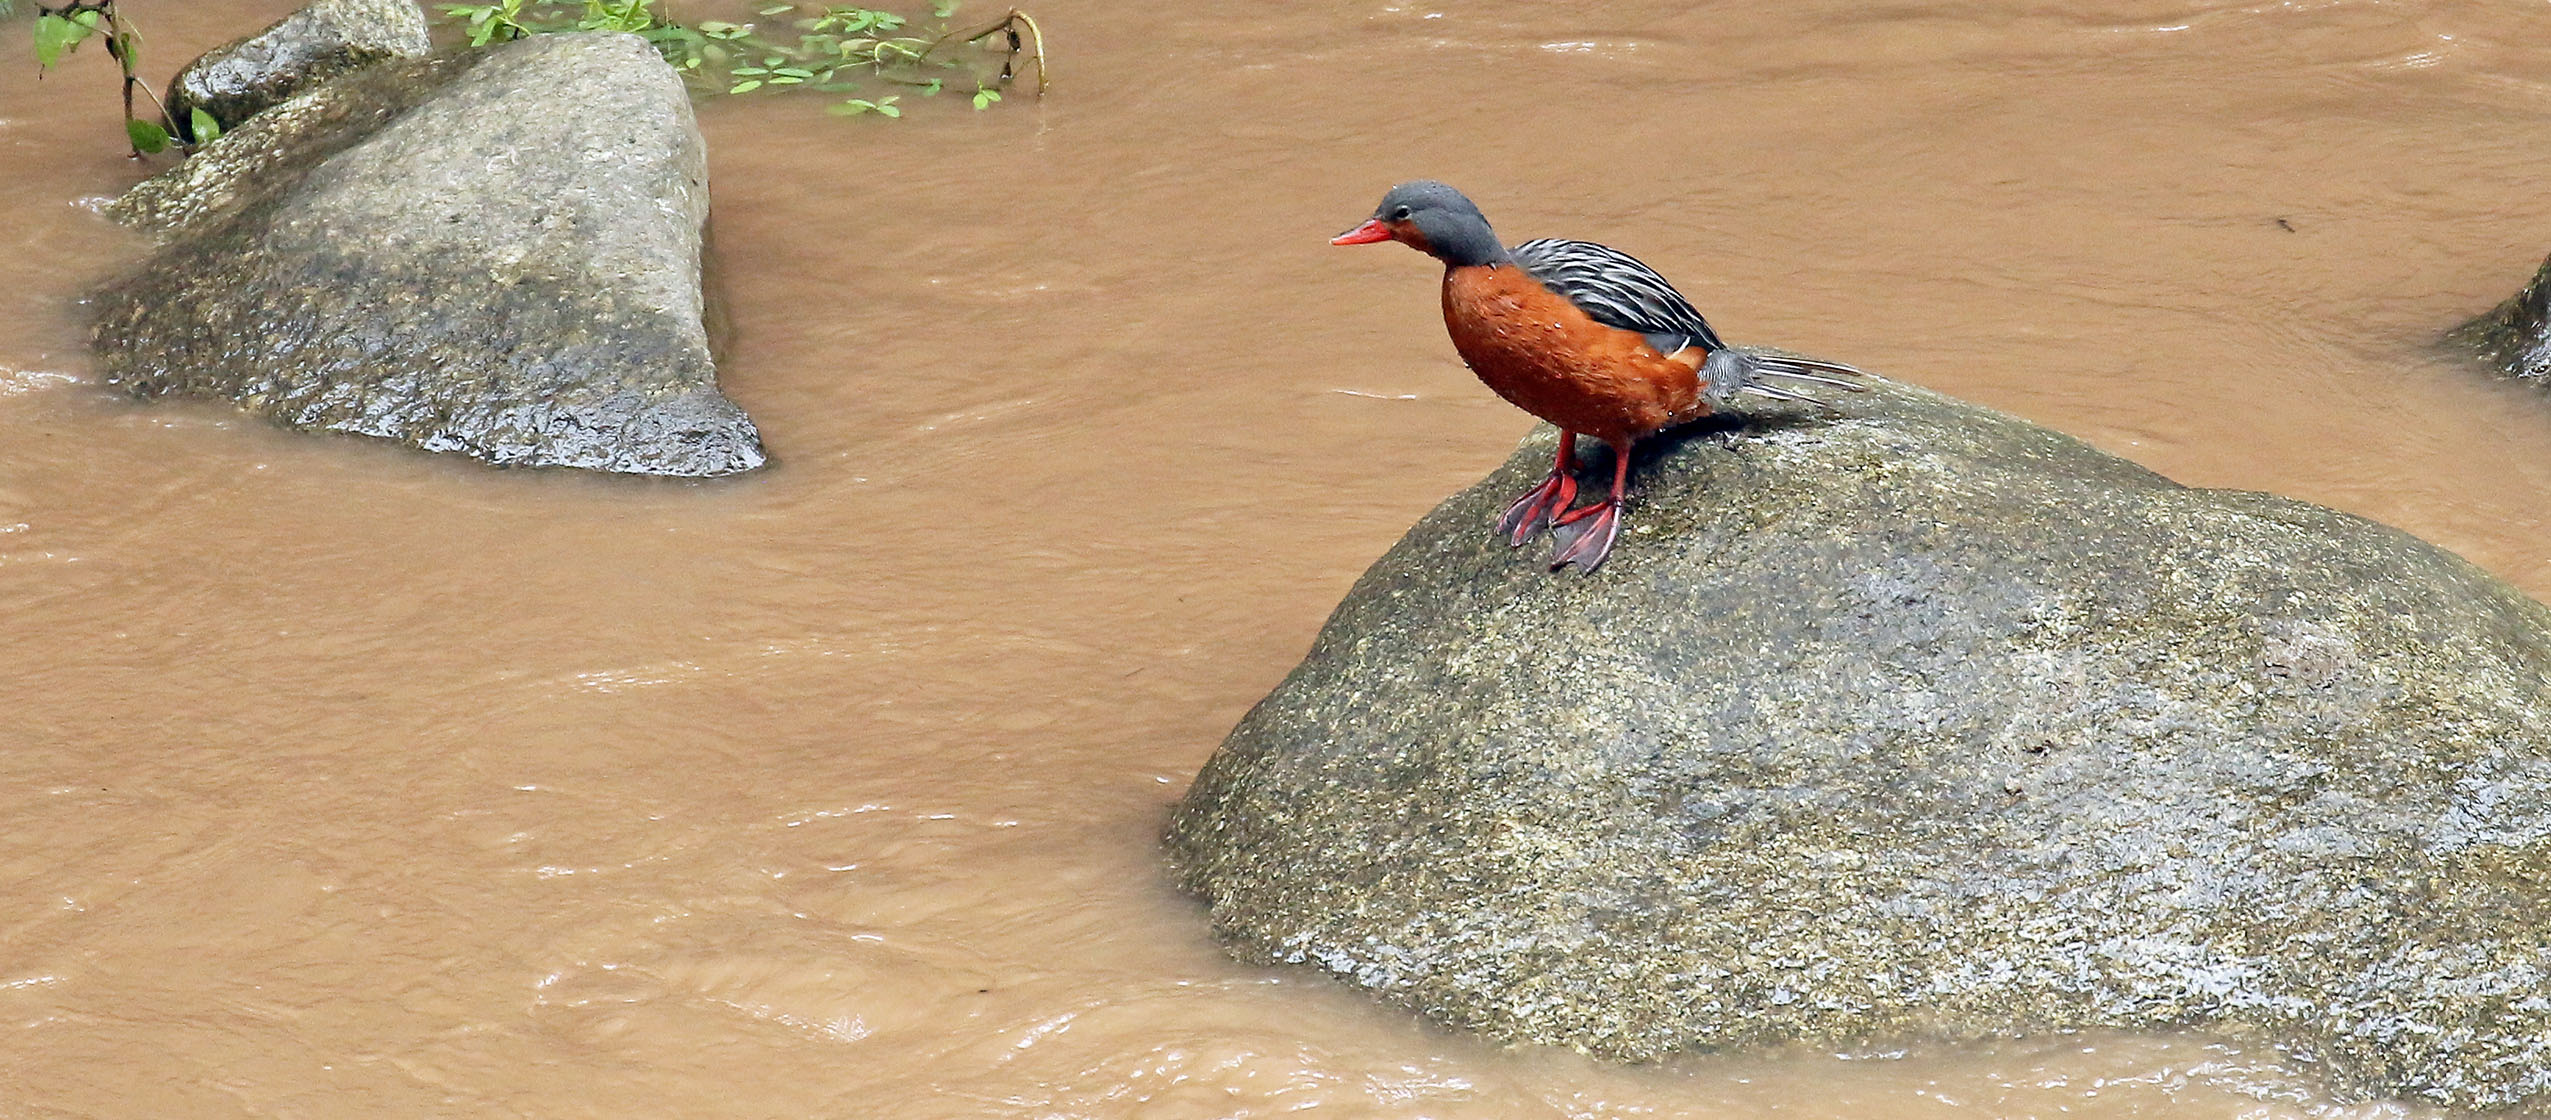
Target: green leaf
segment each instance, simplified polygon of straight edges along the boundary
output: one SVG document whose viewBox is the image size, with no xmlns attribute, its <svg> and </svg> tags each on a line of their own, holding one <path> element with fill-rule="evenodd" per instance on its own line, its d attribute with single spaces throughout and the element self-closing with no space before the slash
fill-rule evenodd
<svg viewBox="0 0 2551 1120">
<path fill-rule="evenodd" d="M 876 111 L 878 107 L 873 102 L 857 99 L 851 99 L 829 106 L 826 111 L 833 115 L 856 115 Z"/>
<path fill-rule="evenodd" d="M 951 18 L 955 13 L 958 7 L 956 0 L 936 0 L 932 9 L 934 18 L 945 20 Z"/>
<path fill-rule="evenodd" d="M 89 32 L 84 26 L 60 15 L 46 14 L 39 17 L 34 26 L 34 51 L 40 67 L 51 68 L 66 53 L 77 45 Z"/>
<path fill-rule="evenodd" d="M 901 112 L 900 108 L 894 105 L 886 103 L 880 103 L 875 110 L 882 115 L 889 117 L 899 117 Z"/>
<path fill-rule="evenodd" d="M 203 109 L 199 107 L 192 109 L 189 124 L 196 143 L 205 144 L 217 139 L 223 131 L 216 119 Z"/>
<path fill-rule="evenodd" d="M 758 79 L 749 79 L 735 83 L 728 91 L 731 94 L 742 94 L 761 87 L 764 83 Z"/>
<path fill-rule="evenodd" d="M 166 131 L 158 124 L 138 119 L 127 119 L 126 124 L 129 138 L 133 148 L 146 153 L 155 153 L 165 150 L 169 145 L 170 139 Z"/>
<path fill-rule="evenodd" d="M 979 111 L 985 109 L 991 104 L 1001 100 L 1001 94 L 996 90 L 989 88 L 980 88 L 973 96 L 972 101 L 974 108 Z"/>
<path fill-rule="evenodd" d="M 492 7 L 478 10 L 473 16 L 470 28 L 470 46 L 484 46 L 495 40 L 497 36 L 505 31 L 506 25 L 497 20 L 498 12 Z"/>
<path fill-rule="evenodd" d="M 786 3 L 767 5 L 758 10 L 758 14 L 765 16 L 778 15 L 794 11 L 795 5 Z"/>
</svg>

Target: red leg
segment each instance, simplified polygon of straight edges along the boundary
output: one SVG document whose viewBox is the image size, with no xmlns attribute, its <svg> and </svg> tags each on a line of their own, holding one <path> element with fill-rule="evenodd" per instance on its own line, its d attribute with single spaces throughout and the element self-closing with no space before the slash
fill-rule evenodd
<svg viewBox="0 0 2551 1120">
<path fill-rule="evenodd" d="M 1631 448 L 1627 443 L 1614 444 L 1614 477 L 1610 494 L 1606 500 L 1560 515 L 1551 525 L 1558 545 L 1550 565 L 1553 571 L 1572 563 L 1590 573 L 1605 560 L 1619 534 Z"/>
<path fill-rule="evenodd" d="M 1508 538 L 1511 546 L 1519 547 L 1526 543 L 1557 515 L 1567 510 L 1576 496 L 1577 486 L 1575 475 L 1578 466 L 1574 452 L 1576 432 L 1562 430 L 1554 470 L 1533 488 L 1510 504 L 1495 526 L 1496 534 Z"/>
</svg>

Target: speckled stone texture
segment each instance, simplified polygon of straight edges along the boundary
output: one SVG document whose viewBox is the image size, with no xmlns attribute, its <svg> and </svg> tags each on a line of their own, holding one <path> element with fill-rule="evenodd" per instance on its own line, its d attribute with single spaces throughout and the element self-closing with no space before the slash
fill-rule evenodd
<svg viewBox="0 0 2551 1120">
<path fill-rule="evenodd" d="M 139 186 L 109 212 L 170 240 L 136 272 L 98 291 L 95 340 L 111 383 L 144 397 L 173 393 L 229 399 L 293 427 L 360 433 L 501 463 L 689 476 L 729 475 L 765 461 L 753 423 L 718 390 L 702 314 L 700 244 L 708 203 L 704 149 L 681 81 L 643 40 L 617 33 L 542 35 L 491 48 L 368 67 L 254 119 L 167 174 Z"/>
<path fill-rule="evenodd" d="M 431 49 L 425 15 L 413 0 L 318 0 L 261 31 L 212 50 L 185 66 L 171 82 L 165 100 L 171 122 L 191 139 L 191 109 L 202 108 L 227 131 L 257 113 L 327 79 L 382 60 L 425 56 Z"/>
<path fill-rule="evenodd" d="M 1512 552 L 1488 534 L 1502 504 L 1546 471 L 1555 439 L 1544 428 L 1489 480 L 1439 506 L 1364 575 L 1293 674 L 1240 723 L 1174 812 L 1166 842 L 1182 885 L 1209 901 L 1213 929 L 1246 961 L 1310 964 L 1450 1025 L 1627 1060 L 1764 1043 L 1854 1047 L 2103 1027 L 2193 1027 L 2282 1046 L 2328 1070 L 2335 1092 L 2485 1108 L 2551 1105 L 2551 611 L 2456 557 L 2382 525 L 2270 495 L 2188 489 L 2062 435 L 1911 387 L 1883 382 L 1827 411 L 1770 405 L 1740 427 L 1717 421 L 1643 448 L 1625 537 L 1593 576 L 1545 571 L 1546 545 Z"/>
<path fill-rule="evenodd" d="M 2493 310 L 2457 328 L 2452 339 L 2476 351 L 2486 361 L 2513 376 L 2540 384 L 2551 383 L 2551 260 L 2546 260 L 2525 289 Z"/>
</svg>

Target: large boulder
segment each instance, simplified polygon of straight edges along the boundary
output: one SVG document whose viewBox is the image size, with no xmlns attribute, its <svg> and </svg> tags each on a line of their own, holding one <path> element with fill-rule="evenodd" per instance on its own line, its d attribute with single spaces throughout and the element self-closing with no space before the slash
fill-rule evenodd
<svg viewBox="0 0 2551 1120">
<path fill-rule="evenodd" d="M 191 111 L 201 108 L 226 130 L 324 80 L 379 61 L 423 56 L 431 50 L 426 19 L 414 0 L 318 0 L 260 31 L 217 48 L 189 63 L 171 81 L 165 100 L 170 120 L 183 136 L 191 138 Z"/>
<path fill-rule="evenodd" d="M 702 316 L 700 245 L 708 203 L 704 150 L 681 80 L 643 40 L 621 33 L 542 35 L 487 49 L 377 65 L 335 80 L 259 116 L 120 200 L 109 212 L 168 241 L 133 274 L 98 291 L 95 337 L 110 382 L 143 397 L 175 393 L 230 399 L 290 426 L 366 434 L 505 463 L 705 477 L 751 469 L 765 460 L 753 423 L 718 390 Z"/>
<path fill-rule="evenodd" d="M 2456 329 L 2453 339 L 2477 352 L 2486 361 L 2513 376 L 2537 383 L 2551 382 L 2551 260 L 2546 260 L 2526 287 L 2504 303 Z"/>
<path fill-rule="evenodd" d="M 1451 1025 L 1623 1059 L 1778 1042 L 1848 1048 L 2089 1028 L 2196 1027 L 2281 1045 L 2328 1068 L 2341 1090 L 2479 1107 L 2551 1107 L 2551 611 L 2447 552 L 2357 517 L 2263 494 L 2188 489 L 2060 434 L 1911 387 L 1883 382 L 1827 411 L 1768 406 L 1743 425 L 1708 424 L 1643 449 L 1627 533 L 1604 568 L 1581 577 L 1489 539 L 1500 505 L 1546 470 L 1554 444 L 1545 428 L 1483 484 L 1442 504 L 1363 576 L 1297 669 L 1238 725 L 1175 811 L 1166 841 L 1182 885 L 1209 901 L 1212 927 L 1245 960 L 1310 964 Z"/>
</svg>

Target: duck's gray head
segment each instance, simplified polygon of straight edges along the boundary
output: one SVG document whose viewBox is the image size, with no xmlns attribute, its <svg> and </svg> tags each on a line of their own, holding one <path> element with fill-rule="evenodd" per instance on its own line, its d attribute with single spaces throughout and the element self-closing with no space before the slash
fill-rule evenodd
<svg viewBox="0 0 2551 1120">
<path fill-rule="evenodd" d="M 1395 240 L 1410 245 L 1456 267 L 1503 263 L 1509 257 L 1478 207 L 1456 189 L 1438 181 L 1420 180 L 1399 184 L 1388 191 L 1368 221 L 1334 238 L 1332 244 L 1350 245 Z"/>
</svg>

